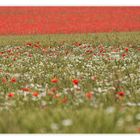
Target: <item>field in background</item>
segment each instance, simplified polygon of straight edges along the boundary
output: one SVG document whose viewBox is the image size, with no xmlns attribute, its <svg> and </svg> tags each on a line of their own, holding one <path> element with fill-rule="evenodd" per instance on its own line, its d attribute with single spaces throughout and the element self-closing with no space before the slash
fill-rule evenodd
<svg viewBox="0 0 140 140">
<path fill-rule="evenodd" d="M 65 33 L 84 33 L 105 32 L 112 32 L 112 31 L 116 32 L 123 31 L 123 32 L 130 31 L 140 31 L 140 8 L 138 7 L 0 7 L 0 35 L 8 35 L 39 34 L 43 34 L 50 33 L 48 34 Z"/>
<path fill-rule="evenodd" d="M 19 36 L 0 36 L 0 132 L 3 133 L 140 133 L 140 82 L 139 78 L 140 72 L 140 32 L 129 32 L 125 33 L 109 33 L 87 34 L 72 34 L 68 35 L 58 34 L 53 35 Z"/>
</svg>

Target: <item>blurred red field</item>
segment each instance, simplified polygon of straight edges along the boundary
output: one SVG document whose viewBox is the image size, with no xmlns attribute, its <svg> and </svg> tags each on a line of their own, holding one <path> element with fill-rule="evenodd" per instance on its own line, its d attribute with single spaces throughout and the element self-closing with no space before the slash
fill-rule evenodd
<svg viewBox="0 0 140 140">
<path fill-rule="evenodd" d="M 43 34 L 64 33 L 84 33 L 105 32 L 114 32 L 112 31 L 118 32 L 123 31 L 121 32 L 132 31 L 140 31 L 140 7 L 0 7 L 0 35 L 10 35 L 17 34 L 15 35 L 32 34 Z"/>
</svg>

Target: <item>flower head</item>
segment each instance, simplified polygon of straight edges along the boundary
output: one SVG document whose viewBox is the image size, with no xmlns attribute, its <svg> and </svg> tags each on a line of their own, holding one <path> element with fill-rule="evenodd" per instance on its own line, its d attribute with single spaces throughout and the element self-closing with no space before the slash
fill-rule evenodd
<svg viewBox="0 0 140 140">
<path fill-rule="evenodd" d="M 26 92 L 30 92 L 30 89 L 28 88 L 21 88 L 21 90 Z"/>
<path fill-rule="evenodd" d="M 37 92 L 33 92 L 33 94 L 31 94 L 35 97 L 38 97 L 39 93 Z"/>
<path fill-rule="evenodd" d="M 30 46 L 32 46 L 32 44 L 33 43 L 29 42 L 25 45 Z"/>
<path fill-rule="evenodd" d="M 80 80 L 75 79 L 73 80 L 72 81 L 74 85 L 78 85 L 79 81 Z"/>
<path fill-rule="evenodd" d="M 10 93 L 9 92 L 8 97 L 13 97 L 14 95 L 14 93 Z"/>
<path fill-rule="evenodd" d="M 7 81 L 7 79 L 6 78 L 2 78 L 2 83 L 6 83 Z"/>
<path fill-rule="evenodd" d="M 125 48 L 125 50 L 127 53 L 129 49 L 127 48 Z"/>
<path fill-rule="evenodd" d="M 116 94 L 122 97 L 125 95 L 125 92 L 121 91 L 119 92 L 116 93 Z"/>
<path fill-rule="evenodd" d="M 15 83 L 17 81 L 15 77 L 14 76 L 11 80 L 12 83 Z"/>
<path fill-rule="evenodd" d="M 122 55 L 123 59 L 126 55 L 124 52 Z"/>
<path fill-rule="evenodd" d="M 93 97 L 93 92 L 87 92 L 85 95 L 87 99 L 91 100 Z"/>
<path fill-rule="evenodd" d="M 58 81 L 58 79 L 56 78 L 54 78 L 52 79 L 51 80 L 52 83 L 57 83 Z"/>
</svg>

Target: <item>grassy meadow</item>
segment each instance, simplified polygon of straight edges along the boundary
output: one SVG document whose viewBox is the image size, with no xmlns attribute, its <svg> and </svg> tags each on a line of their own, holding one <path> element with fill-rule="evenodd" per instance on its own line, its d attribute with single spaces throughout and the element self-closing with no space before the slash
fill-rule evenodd
<svg viewBox="0 0 140 140">
<path fill-rule="evenodd" d="M 133 32 L 121 33 L 116 32 L 112 33 L 80 34 L 33 35 L 25 36 L 0 36 L 0 133 L 140 133 L 140 32 Z"/>
</svg>

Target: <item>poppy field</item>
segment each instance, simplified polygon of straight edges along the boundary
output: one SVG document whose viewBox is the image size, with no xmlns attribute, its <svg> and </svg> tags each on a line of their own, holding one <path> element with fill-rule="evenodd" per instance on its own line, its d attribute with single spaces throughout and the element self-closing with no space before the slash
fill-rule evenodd
<svg viewBox="0 0 140 140">
<path fill-rule="evenodd" d="M 139 31 L 140 27 L 140 12 L 139 7 L 0 7 L 0 35 L 16 35 L 37 34 L 50 34 L 71 33 L 85 33 L 106 32 L 118 32 L 135 31 Z"/>
<path fill-rule="evenodd" d="M 65 35 L 61 34 L 47 35 L 6 36 L 0 36 L 0 132 L 3 133 L 140 133 L 140 52 L 140 32 L 135 32 L 119 33 L 112 33 L 82 34 L 73 34 Z"/>
</svg>

